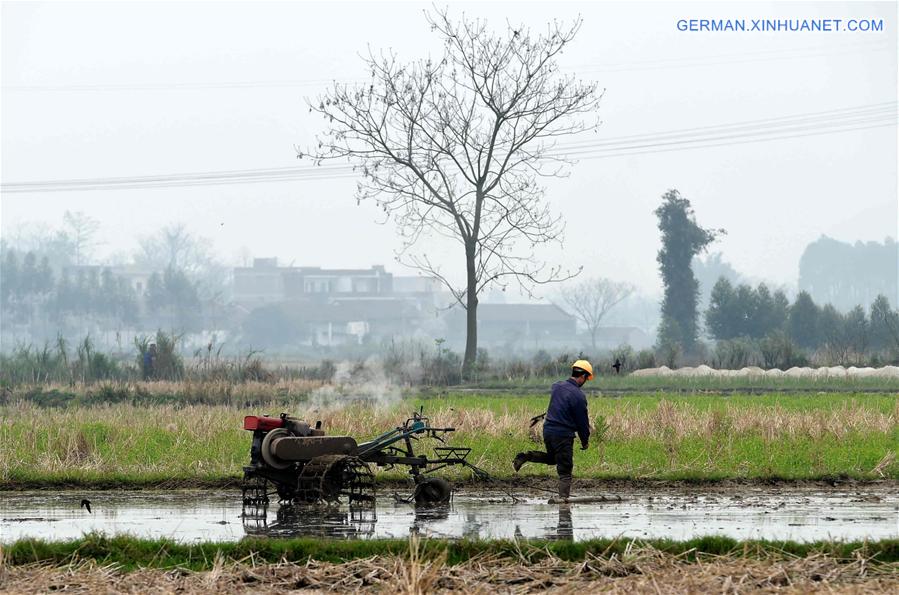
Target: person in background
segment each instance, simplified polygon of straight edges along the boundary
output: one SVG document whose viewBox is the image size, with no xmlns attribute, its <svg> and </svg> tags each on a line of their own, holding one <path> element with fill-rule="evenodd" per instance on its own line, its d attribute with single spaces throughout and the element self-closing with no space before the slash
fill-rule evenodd
<svg viewBox="0 0 899 595">
<path fill-rule="evenodd" d="M 143 380 L 148 380 L 155 379 L 156 375 L 156 368 L 158 351 L 155 343 L 150 343 L 148 349 L 144 352 L 143 359 Z"/>
</svg>

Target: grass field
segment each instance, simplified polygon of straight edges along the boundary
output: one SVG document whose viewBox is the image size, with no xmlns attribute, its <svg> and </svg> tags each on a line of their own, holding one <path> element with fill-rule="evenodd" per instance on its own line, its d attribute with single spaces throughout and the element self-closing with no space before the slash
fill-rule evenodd
<svg viewBox="0 0 899 595">
<path fill-rule="evenodd" d="M 248 403 L 291 403 L 316 402 L 316 395 L 364 390 L 380 390 L 407 397 L 459 395 L 544 396 L 557 378 L 532 378 L 525 380 L 492 381 L 452 387 L 397 387 L 383 380 L 382 385 L 334 385 L 320 380 L 284 379 L 267 382 L 255 381 L 233 382 L 217 380 L 193 381 L 116 382 L 112 381 L 67 384 L 43 383 L 1 387 L 0 405 L 19 402 L 25 402 L 48 408 L 129 403 L 136 405 L 192 404 L 242 406 Z M 605 376 L 584 386 L 589 395 L 612 394 L 690 394 L 705 393 L 714 394 L 811 393 L 862 394 L 869 393 L 899 395 L 899 379 L 879 378 L 770 378 L 750 377 L 738 378 L 658 376 L 644 377 L 626 376 Z"/>
<path fill-rule="evenodd" d="M 63 541 L 25 539 L 3 546 L 3 558 L 6 564 L 18 565 L 42 562 L 65 564 L 77 559 L 116 564 L 123 569 L 180 567 L 192 570 L 209 570 L 219 557 L 234 561 L 253 556 L 257 562 L 302 561 L 312 559 L 325 562 L 338 562 L 375 556 L 409 556 L 411 547 L 419 558 L 439 558 L 448 564 L 455 565 L 484 554 L 508 558 L 525 558 L 533 563 L 550 556 L 566 561 L 582 560 L 588 555 L 621 556 L 636 543 L 665 554 L 679 556 L 688 561 L 696 561 L 699 555 L 737 555 L 749 558 L 762 558 L 773 554 L 803 557 L 822 554 L 848 559 L 860 556 L 886 563 L 899 563 L 899 539 L 859 542 L 742 541 L 718 536 L 702 537 L 684 541 L 664 540 L 598 539 L 574 542 L 570 541 L 449 540 L 423 539 L 418 543 L 411 539 L 347 540 L 324 540 L 313 538 L 271 539 L 244 539 L 238 542 L 184 543 L 166 539 L 141 539 L 129 536 L 106 536 L 102 534 L 88 534 L 78 539 Z"/>
<path fill-rule="evenodd" d="M 798 377 L 765 378 L 760 376 L 734 377 L 698 376 L 694 377 L 674 376 L 650 376 L 616 375 L 602 375 L 596 382 L 590 382 L 584 387 L 587 392 L 616 391 L 632 391 L 645 392 L 658 390 L 672 392 L 716 391 L 740 391 L 765 392 L 782 391 L 807 392 L 862 392 L 866 391 L 899 392 L 899 379 L 893 378 L 859 377 L 830 377 L 826 378 Z M 557 378 L 533 378 L 525 380 L 493 380 L 472 384 L 471 388 L 483 388 L 517 390 L 523 389 L 545 391 Z"/>
<path fill-rule="evenodd" d="M 499 478 L 512 475 L 510 461 L 517 451 L 538 448 L 536 435 L 528 429 L 528 418 L 545 410 L 546 395 L 482 395 L 449 393 L 401 400 L 384 407 L 358 405 L 318 410 L 301 402 L 254 407 L 211 405 L 136 405 L 129 403 L 89 406 L 41 407 L 24 400 L 0 406 L 0 488 L 62 484 L 81 485 L 116 485 L 185 484 L 239 477 L 248 457 L 250 433 L 241 429 L 243 415 L 286 411 L 313 421 L 321 418 L 330 434 L 348 433 L 362 440 L 401 423 L 413 409 L 423 405 L 434 426 L 456 426 L 453 442 L 473 448 L 470 460 Z M 590 397 L 590 412 L 598 429 L 589 451 L 575 453 L 576 476 L 590 478 L 715 480 L 733 478 L 762 479 L 816 479 L 837 476 L 859 479 L 899 478 L 899 401 L 893 394 L 792 394 L 670 395 L 651 393 L 612 397 Z M 528 466 L 521 473 L 551 476 L 552 467 Z M 380 477 L 403 477 L 405 470 L 395 470 Z"/>
</svg>

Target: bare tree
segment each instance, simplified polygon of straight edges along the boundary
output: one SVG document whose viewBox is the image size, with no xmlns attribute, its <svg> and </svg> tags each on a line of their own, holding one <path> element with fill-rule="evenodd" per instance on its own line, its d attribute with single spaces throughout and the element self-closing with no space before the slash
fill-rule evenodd
<svg viewBox="0 0 899 595">
<path fill-rule="evenodd" d="M 528 294 L 534 285 L 568 279 L 572 272 L 540 261 L 533 250 L 539 245 L 562 240 L 563 224 L 545 205 L 540 177 L 564 175 L 567 162 L 554 148 L 559 137 L 596 128 L 584 119 L 598 108 L 596 86 L 559 73 L 557 57 L 570 44 L 581 26 L 580 19 L 568 28 L 553 22 L 542 35 L 509 25 L 503 34 L 493 33 L 482 20 L 452 21 L 445 11 L 426 16 L 433 31 L 442 37 L 444 50 L 442 57 L 402 64 L 393 53 L 370 54 L 365 60 L 371 78 L 366 84 L 338 84 L 308 105 L 327 120 L 327 130 L 311 153 L 316 163 L 335 158 L 348 159 L 363 176 L 357 187 L 357 200 L 372 199 L 396 223 L 404 242 L 397 260 L 438 278 L 467 312 L 467 338 L 462 372 L 468 373 L 476 357 L 478 295 L 489 285 L 504 287 L 513 280 Z M 417 246 L 432 233 L 453 239 L 464 254 L 464 282 L 459 283 Z"/>
<path fill-rule="evenodd" d="M 183 222 L 169 225 L 148 236 L 140 239 L 138 247 L 134 254 L 134 261 L 137 265 L 160 273 L 168 269 L 185 273 L 197 286 L 202 300 L 208 300 L 223 293 L 228 283 L 228 271 L 216 257 L 210 240 L 191 233 Z"/>
<path fill-rule="evenodd" d="M 89 257 L 92 249 L 98 244 L 94 238 L 100 226 L 99 222 L 91 217 L 80 211 L 72 212 L 66 210 L 63 216 L 63 220 L 69 232 L 68 234 L 74 250 L 75 264 L 79 265 L 83 264 L 83 260 Z"/>
<path fill-rule="evenodd" d="M 569 288 L 564 289 L 561 293 L 562 302 L 572 314 L 586 326 L 591 335 L 592 349 L 596 351 L 596 335 L 602 320 L 611 309 L 628 297 L 635 291 L 633 286 L 623 282 L 617 282 L 604 278 L 593 278 L 584 280 Z"/>
</svg>

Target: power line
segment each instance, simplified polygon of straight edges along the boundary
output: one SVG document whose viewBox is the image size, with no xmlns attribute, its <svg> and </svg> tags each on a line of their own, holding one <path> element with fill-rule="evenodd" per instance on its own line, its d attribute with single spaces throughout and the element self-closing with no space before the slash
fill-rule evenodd
<svg viewBox="0 0 899 595">
<path fill-rule="evenodd" d="M 859 125 L 896 126 L 896 115 L 883 116 L 854 118 L 835 122 L 818 122 L 798 125 L 794 124 L 765 129 L 723 134 L 711 134 L 675 136 L 661 135 L 657 138 L 649 137 L 638 141 L 580 146 L 569 148 L 559 146 L 552 153 L 553 157 L 562 155 L 581 158 L 594 154 L 602 154 L 607 152 L 677 145 L 701 145 L 714 141 L 735 141 L 730 144 L 737 144 L 738 139 L 753 138 L 759 141 L 770 139 L 790 138 L 789 134 L 796 133 L 795 137 L 808 136 L 808 134 L 798 134 L 808 132 L 816 135 L 829 133 L 862 129 Z"/>
<path fill-rule="evenodd" d="M 865 130 L 896 125 L 896 101 L 854 107 L 708 126 L 616 137 L 601 140 L 561 143 L 547 153 L 548 158 L 594 159 L 691 149 L 708 148 Z M 5 193 L 48 192 L 126 189 L 188 187 L 193 186 L 343 179 L 358 177 L 357 169 L 349 164 L 233 170 L 87 179 L 69 179 L 1 184 L 0 189 Z"/>
<path fill-rule="evenodd" d="M 719 147 L 781 140 L 801 138 L 826 134 L 832 134 L 844 132 L 849 132 L 896 126 L 896 121 L 891 122 L 848 128 L 808 132 L 801 134 L 796 134 L 746 139 L 726 142 L 673 146 L 649 145 L 640 150 L 631 148 L 618 152 L 612 152 L 578 155 L 578 160 L 620 157 L 655 153 Z"/>
<path fill-rule="evenodd" d="M 667 136 L 678 136 L 691 133 L 698 134 L 706 131 L 713 132 L 728 130 L 735 130 L 754 127 L 765 128 L 774 125 L 787 125 L 818 120 L 829 121 L 858 117 L 864 115 L 895 115 L 899 102 L 892 101 L 847 108 L 814 112 L 810 112 L 803 114 L 740 121 L 728 124 L 724 124 L 678 129 L 660 133 L 647 133 L 612 137 L 599 141 L 595 139 L 566 143 L 566 146 L 576 147 L 581 146 L 593 146 L 616 143 L 628 140 L 637 140 L 647 138 L 659 138 Z"/>
</svg>

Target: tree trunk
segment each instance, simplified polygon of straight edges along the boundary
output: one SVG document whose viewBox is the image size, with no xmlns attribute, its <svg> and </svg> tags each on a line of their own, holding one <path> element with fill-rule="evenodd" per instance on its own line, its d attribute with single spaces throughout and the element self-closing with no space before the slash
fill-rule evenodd
<svg viewBox="0 0 899 595">
<path fill-rule="evenodd" d="M 467 326 L 466 333 L 466 345 L 461 376 L 466 380 L 471 378 L 477 355 L 477 308 L 478 304 L 477 289 L 477 280 L 475 264 L 475 250 L 473 245 L 466 245 L 467 282 L 466 303 L 466 322 Z"/>
<path fill-rule="evenodd" d="M 592 357 L 596 357 L 597 348 L 596 343 L 596 334 L 599 327 L 592 327 L 591 331 Z"/>
</svg>

